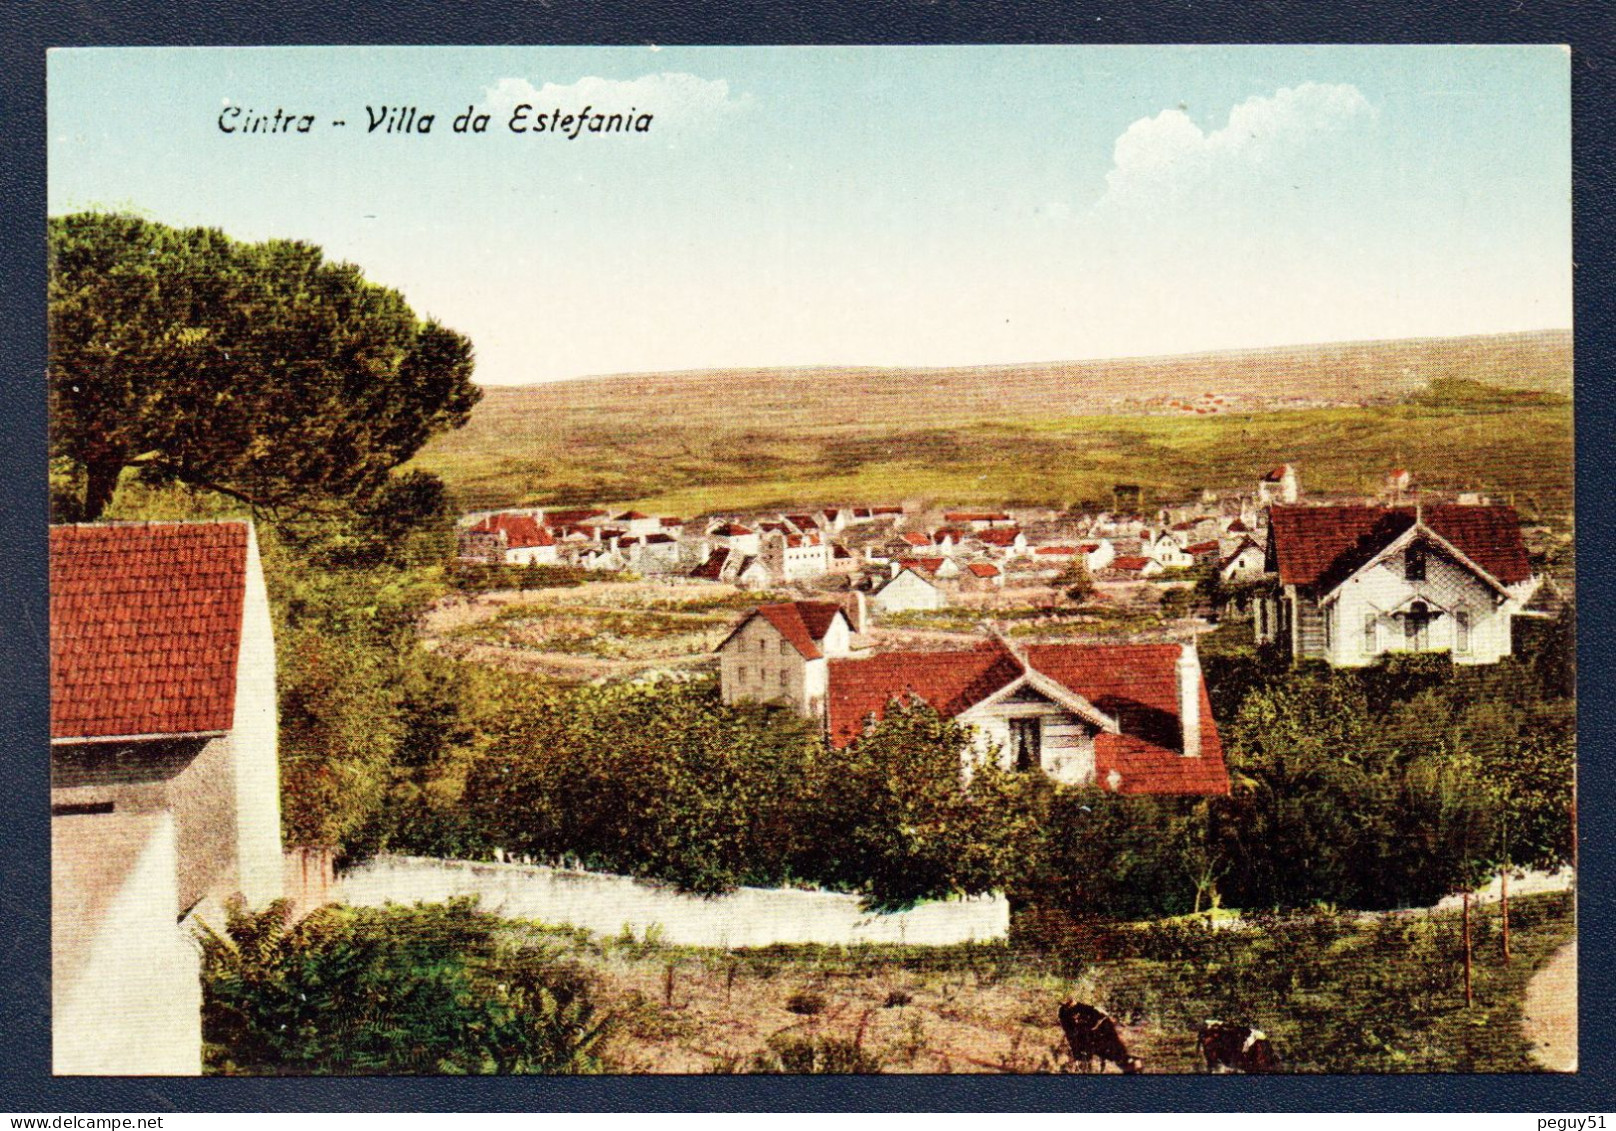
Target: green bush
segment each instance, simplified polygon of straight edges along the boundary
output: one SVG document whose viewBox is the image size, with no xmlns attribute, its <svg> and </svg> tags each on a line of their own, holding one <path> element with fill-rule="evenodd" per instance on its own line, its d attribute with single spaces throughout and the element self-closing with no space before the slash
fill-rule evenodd
<svg viewBox="0 0 1616 1131">
<path fill-rule="evenodd" d="M 207 1071 L 222 1075 L 568 1073 L 602 1071 L 599 1049 L 610 1020 L 595 1007 L 593 977 L 542 948 L 500 941 L 497 918 L 474 910 L 470 900 L 442 905 L 377 909 L 325 908 L 289 928 L 283 902 L 255 915 L 233 908 L 223 934 L 205 930 L 202 939 L 204 992 L 203 1031 Z"/>
</svg>

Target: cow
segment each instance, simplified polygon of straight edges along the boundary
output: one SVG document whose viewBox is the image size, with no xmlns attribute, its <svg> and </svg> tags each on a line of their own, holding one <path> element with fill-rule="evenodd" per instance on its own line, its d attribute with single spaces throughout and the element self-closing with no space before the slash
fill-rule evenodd
<svg viewBox="0 0 1616 1131">
<path fill-rule="evenodd" d="M 1129 1056 L 1119 1034 L 1116 1020 L 1103 1011 L 1087 1004 L 1067 1000 L 1059 1007 L 1058 1018 L 1074 1060 L 1082 1065 L 1085 1071 L 1092 1071 L 1093 1059 L 1098 1057 L 1102 1074 L 1107 1061 L 1114 1062 L 1125 1075 L 1142 1072 L 1143 1063 L 1140 1059 Z"/>
<path fill-rule="evenodd" d="M 1279 1062 L 1266 1036 L 1261 1030 L 1248 1026 L 1207 1019 L 1197 1033 L 1197 1043 L 1209 1072 L 1217 1072 L 1224 1069 L 1247 1073 L 1270 1073 L 1279 1071 Z"/>
</svg>

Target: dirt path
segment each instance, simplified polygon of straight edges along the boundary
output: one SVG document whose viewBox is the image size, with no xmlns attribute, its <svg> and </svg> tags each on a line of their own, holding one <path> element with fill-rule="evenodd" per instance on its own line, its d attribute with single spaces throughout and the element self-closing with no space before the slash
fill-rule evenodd
<svg viewBox="0 0 1616 1131">
<path fill-rule="evenodd" d="M 1523 1031 L 1533 1046 L 1533 1055 L 1549 1071 L 1572 1072 L 1577 1071 L 1577 944 L 1574 940 L 1560 948 L 1529 982 L 1523 1006 Z"/>
</svg>

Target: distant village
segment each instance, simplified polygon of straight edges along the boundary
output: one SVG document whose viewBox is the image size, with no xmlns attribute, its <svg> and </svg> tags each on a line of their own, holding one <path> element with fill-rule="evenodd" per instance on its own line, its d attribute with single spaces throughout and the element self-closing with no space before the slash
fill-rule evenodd
<svg viewBox="0 0 1616 1131">
<path fill-rule="evenodd" d="M 1465 608 L 1457 594 L 1473 587 L 1518 611 L 1536 593 L 1526 554 L 1550 534 L 1545 527 L 1523 528 L 1511 507 L 1476 492 L 1440 496 L 1418 490 L 1409 470 L 1392 469 L 1378 497 L 1307 496 L 1295 465 L 1281 464 L 1262 473 L 1247 491 L 1201 491 L 1196 498 L 1146 507 L 1141 486 L 1117 484 L 1112 509 L 1088 513 L 1039 508 L 963 509 L 858 504 L 781 512 L 716 513 L 693 518 L 600 508 L 518 509 L 468 514 L 459 523 L 459 559 L 493 565 L 567 566 L 609 574 L 727 583 L 760 591 L 797 590 L 807 594 L 837 594 L 858 628 L 864 618 L 982 604 L 1009 590 L 1048 590 L 1063 578 L 1086 574 L 1102 601 L 1137 591 L 1139 581 L 1187 586 L 1210 573 L 1222 584 L 1252 590 L 1239 609 L 1253 617 L 1260 643 L 1290 632 L 1297 657 L 1325 655 L 1346 666 L 1370 662 L 1383 651 L 1431 648 L 1431 627 L 1446 614 L 1444 644 L 1461 660 L 1508 649 L 1508 632 L 1481 651 L 1472 636 L 1493 637 L 1494 614 Z M 1305 595 L 1321 579 L 1301 576 L 1293 562 L 1337 558 L 1367 545 L 1408 541 L 1416 525 L 1469 567 L 1454 589 L 1414 610 L 1377 607 L 1372 648 L 1366 608 L 1356 614 L 1359 638 L 1355 649 L 1338 648 L 1339 602 Z M 1411 615 L 1430 618 L 1413 636 L 1403 630 Z"/>
</svg>

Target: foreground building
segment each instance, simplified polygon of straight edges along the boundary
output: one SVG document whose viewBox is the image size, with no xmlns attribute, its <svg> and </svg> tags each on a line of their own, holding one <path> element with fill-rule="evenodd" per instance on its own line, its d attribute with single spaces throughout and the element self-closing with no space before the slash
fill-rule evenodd
<svg viewBox="0 0 1616 1131">
<path fill-rule="evenodd" d="M 1340 667 L 1368 665 L 1386 653 L 1448 653 L 1456 664 L 1491 664 L 1512 654 L 1512 618 L 1523 610 L 1537 588 L 1514 510 L 1503 506 L 1436 505 L 1420 507 L 1331 506 L 1271 508 L 1265 567 L 1277 580 L 1276 592 L 1257 601 L 1256 628 L 1258 643 L 1279 643 L 1298 659 L 1321 659 Z"/>
<path fill-rule="evenodd" d="M 222 929 L 224 902 L 237 895 L 259 908 L 282 894 L 275 662 L 269 607 L 253 529 L 244 523 L 59 526 L 50 531 L 51 626 L 52 994 L 54 1069 L 57 1074 L 198 1074 L 201 1070 L 199 951 L 190 931 L 197 918 Z"/>
<path fill-rule="evenodd" d="M 1005 768 L 1044 772 L 1062 783 L 1090 784 L 1121 793 L 1210 795 L 1228 793 L 1229 782 L 1220 741 L 1194 645 L 1014 645 L 996 639 L 971 649 L 940 652 L 894 652 L 860 658 L 853 653 L 845 615 L 834 603 L 795 602 L 762 606 L 746 617 L 719 648 L 724 701 L 779 702 L 820 723 L 836 747 L 851 743 L 896 702 L 920 701 L 970 728 L 979 754 L 995 751 Z"/>
</svg>

